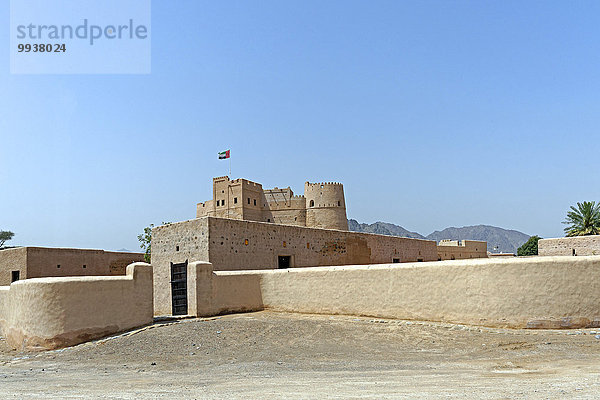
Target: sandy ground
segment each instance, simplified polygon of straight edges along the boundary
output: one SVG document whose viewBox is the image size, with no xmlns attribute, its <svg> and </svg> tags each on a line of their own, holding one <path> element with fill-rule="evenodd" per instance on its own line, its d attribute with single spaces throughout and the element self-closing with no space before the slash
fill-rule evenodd
<svg viewBox="0 0 600 400">
<path fill-rule="evenodd" d="M 144 398 L 220 399 L 323 398 L 337 399 L 428 398 L 526 399 L 535 398 L 569 398 L 596 399 L 600 397 L 600 342 L 594 330 L 562 331 L 539 331 L 481 328 L 456 325 L 335 316 L 323 316 L 261 312 L 225 316 L 212 319 L 192 319 L 158 324 L 123 335 L 57 351 L 25 354 L 9 350 L 4 340 L 0 339 L 0 398 L 70 399 L 87 398 L 137 399 Z"/>
</svg>

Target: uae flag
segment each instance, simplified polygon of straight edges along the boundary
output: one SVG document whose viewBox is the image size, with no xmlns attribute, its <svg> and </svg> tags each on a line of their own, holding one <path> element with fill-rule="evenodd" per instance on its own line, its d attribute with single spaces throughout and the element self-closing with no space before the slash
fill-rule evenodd
<svg viewBox="0 0 600 400">
<path fill-rule="evenodd" d="M 228 150 L 218 153 L 219 159 L 226 159 L 230 158 L 230 150 Z"/>
</svg>

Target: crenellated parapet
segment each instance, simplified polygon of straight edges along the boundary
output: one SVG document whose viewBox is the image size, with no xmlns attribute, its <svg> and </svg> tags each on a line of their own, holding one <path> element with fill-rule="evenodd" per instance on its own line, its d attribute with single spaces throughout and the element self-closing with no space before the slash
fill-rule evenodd
<svg viewBox="0 0 600 400">
<path fill-rule="evenodd" d="M 329 229 L 347 230 L 346 209 L 343 186 L 340 182 L 320 182 L 316 183 L 306 182 L 304 195 L 295 195 L 290 187 L 282 188 L 264 189 L 260 183 L 241 178 L 231 180 L 228 176 L 213 177 L 213 199 L 205 202 L 198 203 L 196 209 L 196 218 L 210 216 L 291 225 L 314 227 Z"/>
</svg>

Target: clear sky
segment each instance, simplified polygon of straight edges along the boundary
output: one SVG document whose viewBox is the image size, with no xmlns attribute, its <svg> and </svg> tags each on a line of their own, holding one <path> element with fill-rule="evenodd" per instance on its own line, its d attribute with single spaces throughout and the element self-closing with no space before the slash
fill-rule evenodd
<svg viewBox="0 0 600 400">
<path fill-rule="evenodd" d="M 147 224 L 195 218 L 195 203 L 212 198 L 211 177 L 227 174 L 228 162 L 217 160 L 217 152 L 231 148 L 233 177 L 242 177 L 262 183 L 264 187 L 289 186 L 300 195 L 305 181 L 338 181 L 344 183 L 348 217 L 364 222 L 386 221 L 425 234 L 450 226 L 489 224 L 548 237 L 561 236 L 567 207 L 582 200 L 600 200 L 600 1 L 243 1 L 153 0 L 152 5 L 152 72 L 148 75 L 11 75 L 9 69 L 9 30 L 0 29 L 0 45 L 4 54 L 0 77 L 0 228 L 17 233 L 11 244 L 137 250 L 137 236 Z M 9 26 L 8 0 L 0 8 L 0 25 Z"/>
</svg>

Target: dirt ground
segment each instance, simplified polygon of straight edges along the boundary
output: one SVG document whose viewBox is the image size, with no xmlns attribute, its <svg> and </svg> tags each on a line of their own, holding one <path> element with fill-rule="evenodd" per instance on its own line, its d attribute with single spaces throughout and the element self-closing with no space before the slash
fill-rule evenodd
<svg viewBox="0 0 600 400">
<path fill-rule="evenodd" d="M 261 312 L 225 316 L 209 319 L 192 319 L 161 323 L 122 335 L 57 351 L 37 353 L 19 353 L 9 350 L 4 340 L 0 338 L 0 399 L 92 398 L 135 399 L 145 398 L 222 399 L 328 398 L 333 399 L 432 398 L 522 399 L 539 398 L 570 398 L 597 399 L 600 395 L 600 333 L 590 329 L 573 331 L 541 331 L 482 328 L 447 324 L 374 319 L 343 316 L 325 316 Z"/>
</svg>

